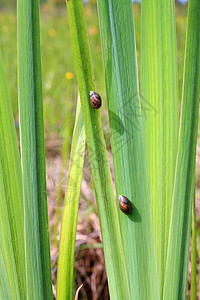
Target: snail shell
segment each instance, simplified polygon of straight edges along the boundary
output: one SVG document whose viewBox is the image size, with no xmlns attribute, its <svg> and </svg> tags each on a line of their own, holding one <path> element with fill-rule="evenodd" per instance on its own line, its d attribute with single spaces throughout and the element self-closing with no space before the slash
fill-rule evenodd
<svg viewBox="0 0 200 300">
<path fill-rule="evenodd" d="M 101 107 L 102 103 L 101 98 L 99 94 L 93 91 L 90 91 L 90 104 L 93 108 L 98 109 Z"/>
<path fill-rule="evenodd" d="M 122 212 L 127 215 L 128 214 L 130 214 L 131 210 L 131 204 L 127 197 L 120 195 L 119 196 L 119 206 Z"/>
</svg>

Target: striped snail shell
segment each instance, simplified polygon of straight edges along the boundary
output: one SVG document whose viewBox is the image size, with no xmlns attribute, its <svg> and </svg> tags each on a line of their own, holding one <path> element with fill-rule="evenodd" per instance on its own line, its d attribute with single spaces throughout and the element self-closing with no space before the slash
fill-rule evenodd
<svg viewBox="0 0 200 300">
<path fill-rule="evenodd" d="M 97 93 L 93 91 L 90 91 L 90 104 L 93 108 L 98 109 L 100 108 L 102 104 L 100 95 Z"/>
<path fill-rule="evenodd" d="M 128 214 L 130 214 L 131 210 L 131 204 L 127 197 L 120 195 L 119 196 L 119 206 L 122 212 L 127 215 Z"/>
</svg>

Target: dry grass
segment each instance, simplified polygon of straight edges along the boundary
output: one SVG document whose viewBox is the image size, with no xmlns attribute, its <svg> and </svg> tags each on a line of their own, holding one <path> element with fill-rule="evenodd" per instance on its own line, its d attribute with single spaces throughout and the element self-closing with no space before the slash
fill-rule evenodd
<svg viewBox="0 0 200 300">
<path fill-rule="evenodd" d="M 109 299 L 109 295 L 107 281 L 101 235 L 99 221 L 96 206 L 95 197 L 90 170 L 88 156 L 86 156 L 79 209 L 79 213 L 75 249 L 75 273 L 74 292 L 83 283 L 83 287 L 79 293 L 79 299 L 100 300 L 105 300 Z M 60 223 L 58 227 L 58 235 L 54 236 L 55 228 L 55 210 L 57 206 L 55 201 L 60 177 L 61 161 L 61 157 L 56 151 L 55 153 L 54 144 L 53 147 L 48 147 L 48 155 L 46 163 L 47 167 L 47 186 L 48 198 L 49 218 L 51 246 L 52 268 L 54 295 L 56 295 L 56 283 L 57 267 L 58 251 Z M 200 244 L 200 237 L 198 236 L 198 232 L 200 229 L 200 195 L 198 192 L 200 188 L 200 177 L 199 175 L 197 186 L 196 208 L 197 222 L 197 246 L 199 251 Z M 197 289 L 198 293 L 197 299 L 200 299 L 200 261 L 197 250 L 197 271 L 198 285 Z M 187 299 L 189 299 L 190 291 L 191 265 L 191 259 L 189 260 L 188 279 L 188 284 Z M 68 166 L 66 166 L 66 170 L 63 179 L 62 196 L 64 200 L 64 196 L 67 180 L 67 172 Z M 200 148 L 198 145 L 196 162 L 198 174 L 200 169 Z M 108 155 L 112 166 L 112 161 L 110 151 Z M 59 211 L 62 215 L 62 206 Z M 112 175 L 113 179 L 113 169 L 111 166 Z"/>
</svg>

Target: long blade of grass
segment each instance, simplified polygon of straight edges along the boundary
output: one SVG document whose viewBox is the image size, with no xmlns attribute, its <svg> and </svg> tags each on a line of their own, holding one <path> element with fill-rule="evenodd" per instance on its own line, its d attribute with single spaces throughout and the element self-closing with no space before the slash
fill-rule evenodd
<svg viewBox="0 0 200 300">
<path fill-rule="evenodd" d="M 192 242 L 191 259 L 191 263 L 192 267 L 191 272 L 191 285 L 190 298 L 191 300 L 195 300 L 197 299 L 197 295 L 196 290 L 197 290 L 196 285 L 197 285 L 196 278 L 196 219 L 195 202 L 195 196 L 196 196 L 195 192 L 195 188 L 194 187 L 194 192 L 192 206 Z"/>
<path fill-rule="evenodd" d="M 4 187 L 3 175 L 0 178 L 0 192 L 1 200 L 0 223 L 0 279 L 0 298 L 4 300 L 9 299 L 20 299 L 20 289 L 18 280 L 17 276 L 17 272 L 14 254 L 14 251 L 12 243 L 12 236 L 11 231 L 12 229 L 9 222 L 9 216 L 7 206 L 8 199 Z M 0 167 L 2 167 L 2 164 L 0 164 Z M 21 296 L 25 296 L 24 294 Z"/>
<path fill-rule="evenodd" d="M 178 106 L 177 71 L 176 44 L 175 27 L 174 0 L 158 0 L 152 1 L 146 0 L 142 0 L 142 61 L 141 84 L 141 98 L 144 123 L 145 145 L 150 192 L 151 199 L 155 241 L 158 270 L 158 274 L 161 298 L 163 294 L 163 290 L 168 241 L 173 188 L 178 139 Z"/>
<path fill-rule="evenodd" d="M 85 132 L 83 124 L 83 120 L 81 110 L 80 98 L 78 99 L 76 117 L 73 135 L 69 169 L 68 178 L 63 211 L 62 220 L 60 239 L 59 253 L 58 262 L 57 285 L 57 300 L 62 299 L 73 299 L 73 292 L 74 270 L 74 262 L 75 244 L 77 223 L 79 203 L 82 179 L 84 161 L 85 143 Z"/>
<path fill-rule="evenodd" d="M 26 288 L 25 275 L 25 266 L 23 224 L 23 212 L 22 189 L 22 181 L 19 152 L 12 111 L 8 89 L 5 74 L 1 52 L 0 53 L 0 299 L 21 299 L 25 299 Z"/>
<path fill-rule="evenodd" d="M 110 295 L 111 299 L 130 299 L 127 271 L 126 269 L 121 237 L 114 195 L 109 165 L 99 112 L 90 106 L 89 101 L 89 95 L 90 91 L 95 91 L 95 86 L 90 53 L 84 13 L 84 9 L 82 0 L 72 0 L 67 2 L 68 17 L 71 35 L 77 79 L 81 102 L 82 111 L 90 162 L 95 191 L 102 236 L 109 288 Z"/>
<path fill-rule="evenodd" d="M 128 217 L 119 210 L 119 217 L 125 256 L 127 268 L 129 276 L 129 282 L 131 293 L 131 299 L 159 299 L 159 289 L 158 285 L 155 253 L 154 248 L 150 200 L 144 148 L 144 142 L 141 111 L 139 100 L 139 91 L 137 69 L 135 39 L 133 20 L 132 0 L 121 1 L 115 0 L 98 0 L 98 8 L 104 67 L 109 114 L 109 119 L 111 130 L 111 137 L 113 158 L 115 173 L 115 178 L 117 195 L 121 194 L 129 198 L 132 204 L 132 212 Z"/>
<path fill-rule="evenodd" d="M 186 295 L 189 248 L 190 237 L 191 217 L 192 203 L 195 181 L 195 168 L 196 148 L 198 125 L 199 97 L 200 95 L 200 10 L 200 0 L 189 0 L 188 17 L 188 21 L 185 58 L 184 75 L 182 102 L 181 120 L 180 127 L 180 134 L 176 167 L 174 188 L 173 195 L 172 210 L 167 258 L 165 283 L 164 288 L 164 299 L 185 299 Z"/>
<path fill-rule="evenodd" d="M 39 4 L 38 0 L 18 0 L 17 5 L 18 31 L 18 71 L 19 93 L 19 110 L 20 132 L 21 157 L 22 167 L 23 197 L 24 202 L 25 240 L 26 273 L 27 283 L 27 297 L 34 299 L 52 299 L 50 252 L 48 228 L 48 222 L 46 188 L 45 160 L 44 141 L 43 112 L 41 74 L 40 41 L 39 20 Z"/>
</svg>

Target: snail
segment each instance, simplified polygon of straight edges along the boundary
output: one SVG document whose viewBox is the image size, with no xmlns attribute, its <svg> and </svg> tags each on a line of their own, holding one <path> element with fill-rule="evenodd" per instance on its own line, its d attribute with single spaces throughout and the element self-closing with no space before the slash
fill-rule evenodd
<svg viewBox="0 0 200 300">
<path fill-rule="evenodd" d="M 102 101 L 101 103 L 101 98 L 99 94 L 93 91 L 90 91 L 90 104 L 93 108 L 98 109 L 101 107 Z"/>
<path fill-rule="evenodd" d="M 119 206 L 122 212 L 127 215 L 128 214 L 130 214 L 131 210 L 131 204 L 127 197 L 120 195 L 119 196 Z"/>
</svg>

